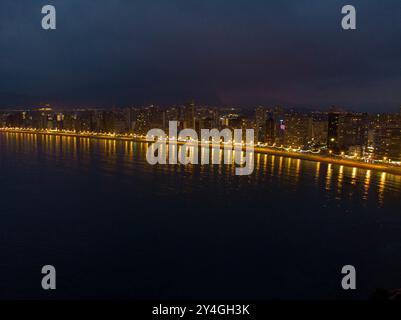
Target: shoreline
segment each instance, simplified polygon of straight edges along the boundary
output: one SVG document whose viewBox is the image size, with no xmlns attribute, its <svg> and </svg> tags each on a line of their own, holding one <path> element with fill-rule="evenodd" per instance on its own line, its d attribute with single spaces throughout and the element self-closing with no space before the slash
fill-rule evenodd
<svg viewBox="0 0 401 320">
<path fill-rule="evenodd" d="M 285 151 L 264 147 L 255 146 L 254 151 L 255 153 L 276 155 L 296 159 L 333 164 L 349 167 L 354 167 L 362 169 L 384 172 L 397 175 L 401 175 L 401 167 L 397 167 L 383 164 L 374 164 L 346 159 L 339 159 L 317 155 L 307 154 L 302 154 L 294 152 Z M 44 135 L 59 136 L 81 138 L 87 138 L 101 140 L 115 140 L 147 143 L 151 142 L 144 137 L 132 136 L 129 135 L 125 136 L 102 134 L 92 135 L 94 134 L 79 133 L 75 133 L 55 131 L 31 130 L 4 128 L 0 128 L 0 133 L 10 133 L 31 134 Z M 177 144 L 181 145 L 185 143 L 178 140 Z M 244 151 L 247 147 L 243 147 Z"/>
</svg>

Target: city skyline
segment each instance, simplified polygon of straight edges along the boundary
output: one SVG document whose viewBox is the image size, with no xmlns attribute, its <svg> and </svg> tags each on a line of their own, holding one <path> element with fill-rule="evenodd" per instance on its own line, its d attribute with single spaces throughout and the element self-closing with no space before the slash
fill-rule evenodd
<svg viewBox="0 0 401 320">
<path fill-rule="evenodd" d="M 214 129 L 221 130 L 252 129 L 255 146 L 264 148 L 283 149 L 289 152 L 320 154 L 327 157 L 338 156 L 343 159 L 348 159 L 371 163 L 385 163 L 399 166 L 401 162 L 401 105 L 397 113 L 380 113 L 352 112 L 333 107 L 328 111 L 304 111 L 278 106 L 269 107 L 257 106 L 252 114 L 243 111 L 239 108 L 220 108 L 196 105 L 194 101 L 184 105 L 162 108 L 158 106 L 115 108 L 110 109 L 86 108 L 69 110 L 61 109 L 53 109 L 50 105 L 22 110 L 0 111 L 0 127 L 4 130 L 46 130 L 64 132 L 68 134 L 81 133 L 95 137 L 111 134 L 126 138 L 139 136 L 144 138 L 153 129 L 167 130 L 172 120 L 179 130 L 186 129 L 194 129 L 195 134 L 200 134 L 203 129 L 210 130 Z"/>
</svg>

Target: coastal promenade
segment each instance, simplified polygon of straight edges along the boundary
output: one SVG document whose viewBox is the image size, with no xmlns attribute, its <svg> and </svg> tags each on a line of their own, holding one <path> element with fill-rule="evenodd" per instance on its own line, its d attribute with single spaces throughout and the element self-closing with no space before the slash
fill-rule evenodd
<svg viewBox="0 0 401 320">
<path fill-rule="evenodd" d="M 361 161 L 349 159 L 345 159 L 334 155 L 330 156 L 326 155 L 296 152 L 267 147 L 253 146 L 255 153 L 269 154 L 298 159 L 317 162 L 329 163 L 349 167 L 354 167 L 368 170 L 372 170 L 390 173 L 392 174 L 401 175 L 401 167 L 399 166 L 383 163 L 369 163 Z M 114 140 L 144 142 L 151 142 L 146 136 L 135 134 L 121 134 L 105 133 L 83 132 L 75 132 L 71 131 L 31 129 L 19 128 L 0 128 L 0 132 L 9 133 L 32 134 L 43 135 L 62 136 L 69 137 Z M 177 145 L 183 145 L 185 141 L 177 141 Z M 224 144 L 220 143 L 220 148 L 224 148 Z M 244 150 L 248 147 L 243 145 L 242 149 Z M 201 146 L 206 144 L 199 143 L 200 147 Z M 168 139 L 165 143 L 169 143 Z"/>
</svg>

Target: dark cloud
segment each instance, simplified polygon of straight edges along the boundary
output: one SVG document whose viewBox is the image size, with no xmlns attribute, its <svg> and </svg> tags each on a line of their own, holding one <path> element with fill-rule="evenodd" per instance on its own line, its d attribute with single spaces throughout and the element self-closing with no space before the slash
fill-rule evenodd
<svg viewBox="0 0 401 320">
<path fill-rule="evenodd" d="M 21 95 L 25 99 L 15 99 L 17 104 L 36 96 L 35 101 L 47 100 L 64 105 L 96 104 L 101 105 L 116 105 L 155 103 L 166 104 L 184 102 L 190 98 L 202 103 L 244 105 L 282 103 L 296 106 L 325 107 L 334 103 L 359 110 L 371 109 L 382 110 L 396 109 L 401 103 L 401 1 L 397 0 L 356 0 L 358 30 L 345 32 L 340 27 L 341 7 L 347 3 L 343 1 L 295 0 L 269 1 L 229 0 L 140 0 L 65 0 L 41 1 L 3 0 L 0 5 L 0 89 L 1 105 L 14 103 L 10 97 Z M 57 7 L 57 30 L 49 32 L 41 29 L 41 6 L 50 3 Z"/>
</svg>

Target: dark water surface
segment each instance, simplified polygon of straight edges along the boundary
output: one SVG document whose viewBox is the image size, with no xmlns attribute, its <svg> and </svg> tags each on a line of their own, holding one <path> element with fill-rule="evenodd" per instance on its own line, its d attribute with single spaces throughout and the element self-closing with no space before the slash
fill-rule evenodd
<svg viewBox="0 0 401 320">
<path fill-rule="evenodd" d="M 367 298 L 377 288 L 401 288 L 401 177 L 383 173 L 274 156 L 255 154 L 255 172 L 250 176 L 235 176 L 233 166 L 219 165 L 211 166 L 149 165 L 146 161 L 146 144 L 141 143 L 8 133 L 0 133 L 0 298 L 213 298 L 270 299 Z M 41 267 L 48 263 L 57 268 L 57 290 L 50 292 L 41 290 Z M 355 265 L 357 272 L 357 291 L 349 292 L 341 289 L 341 267 L 348 264 Z"/>
</svg>

